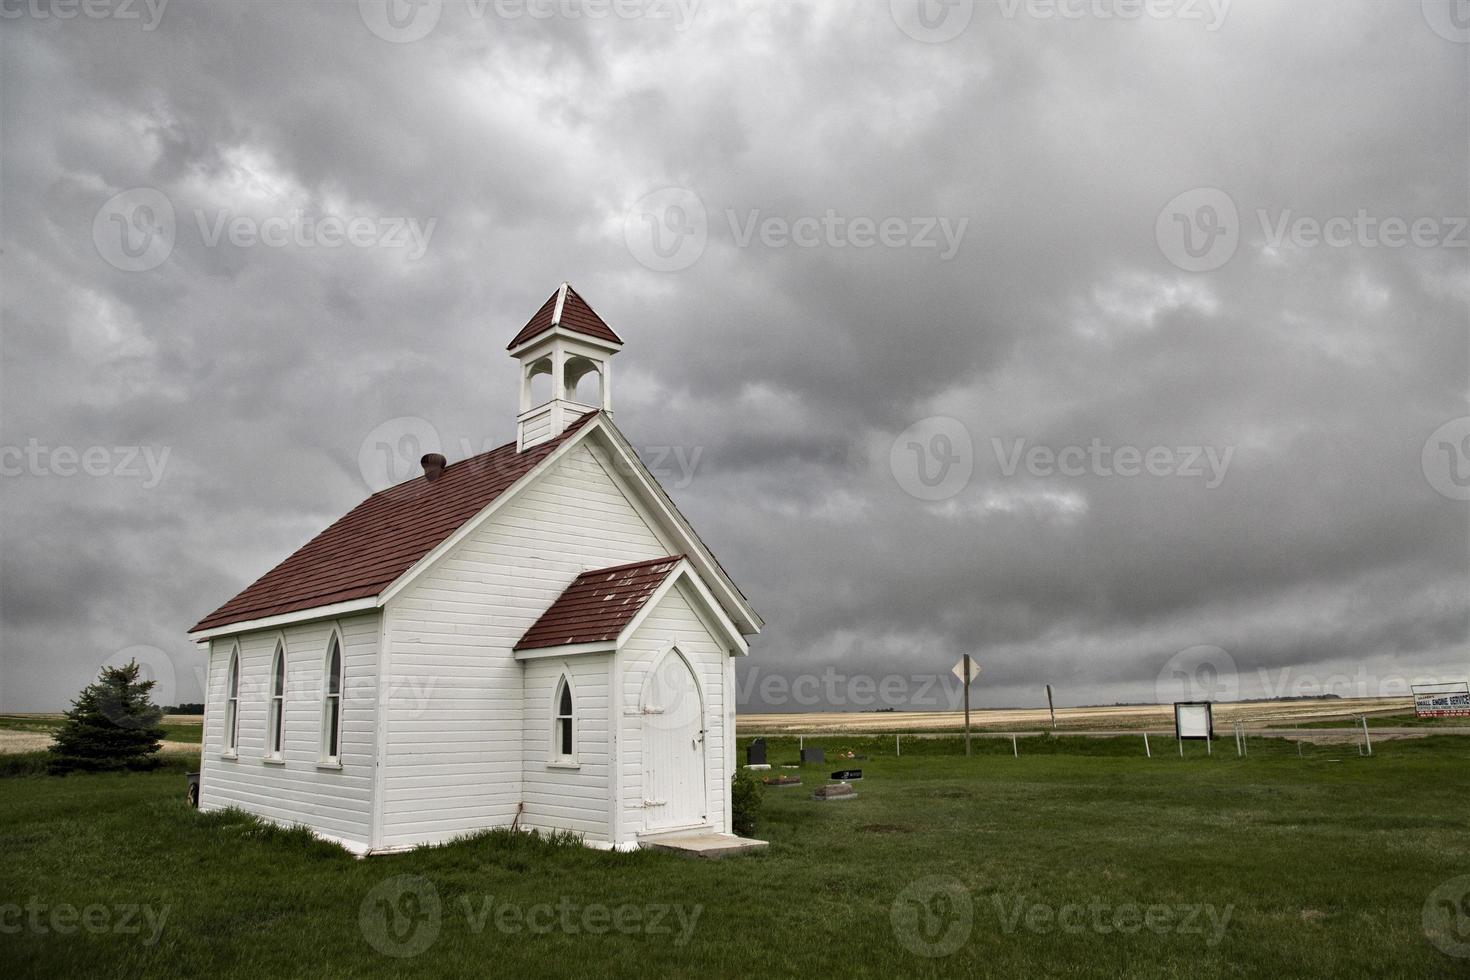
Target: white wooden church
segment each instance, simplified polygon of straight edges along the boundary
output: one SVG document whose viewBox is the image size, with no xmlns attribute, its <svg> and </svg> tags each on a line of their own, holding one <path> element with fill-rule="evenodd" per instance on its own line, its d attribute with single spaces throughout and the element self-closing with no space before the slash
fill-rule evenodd
<svg viewBox="0 0 1470 980">
<path fill-rule="evenodd" d="M 425 455 L 422 476 L 374 494 L 191 629 L 209 662 L 199 798 L 201 809 L 236 807 L 282 825 L 301 824 L 357 853 L 393 851 L 495 827 L 573 831 L 592 846 L 625 849 L 683 834 L 731 833 L 730 783 L 735 767 L 735 659 L 764 624 L 612 422 L 609 362 L 623 342 L 570 286 L 564 283 L 510 342 L 509 353 L 521 363 L 517 441 L 463 461 Z M 531 397 L 549 379 L 545 399 Z"/>
</svg>

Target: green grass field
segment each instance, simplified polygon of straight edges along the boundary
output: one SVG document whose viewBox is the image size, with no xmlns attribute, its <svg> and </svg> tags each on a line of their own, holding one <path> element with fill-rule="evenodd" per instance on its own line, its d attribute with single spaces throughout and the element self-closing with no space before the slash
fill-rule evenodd
<svg viewBox="0 0 1470 980">
<path fill-rule="evenodd" d="M 1023 739 L 1017 760 L 1008 741 L 984 740 L 967 760 L 953 741 L 919 740 L 894 759 L 890 739 L 836 738 L 825 741 L 829 764 L 804 768 L 802 789 L 767 790 L 759 835 L 772 843 L 766 852 L 709 863 L 661 853 L 609 854 L 523 835 L 491 833 L 436 849 L 358 861 L 301 833 L 264 828 L 236 813 L 199 814 L 185 807 L 181 773 L 10 778 L 0 785 L 0 973 L 6 976 L 118 975 L 341 976 L 423 974 L 627 976 L 856 975 L 1425 978 L 1470 976 L 1470 960 L 1443 953 L 1425 932 L 1425 908 L 1442 915 L 1444 887 L 1470 871 L 1470 739 L 1443 736 L 1382 744 L 1370 760 L 1348 746 L 1306 747 L 1255 739 L 1245 760 L 1224 740 L 1209 759 L 1195 743 L 1182 761 L 1166 741 L 1146 760 L 1137 739 Z M 854 801 L 817 804 L 808 793 L 833 768 L 853 765 L 866 771 Z M 795 756 L 795 745 L 772 741 L 772 762 Z M 861 762 L 834 759 L 842 749 L 870 756 Z"/>
</svg>

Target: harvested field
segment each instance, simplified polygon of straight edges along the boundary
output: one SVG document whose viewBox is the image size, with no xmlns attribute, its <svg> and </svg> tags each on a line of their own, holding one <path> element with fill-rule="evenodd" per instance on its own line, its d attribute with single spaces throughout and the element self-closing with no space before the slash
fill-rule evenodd
<svg viewBox="0 0 1470 980">
<path fill-rule="evenodd" d="M 737 719 L 739 734 L 895 733 L 952 732 L 963 729 L 963 711 L 887 712 L 740 714 Z M 1408 697 L 1219 703 L 1213 707 L 1217 733 L 1227 729 L 1238 719 L 1251 729 L 1288 728 L 1294 725 L 1340 720 L 1346 728 L 1358 715 L 1380 716 L 1412 714 L 1413 702 Z M 1173 706 L 1160 704 L 1057 708 L 1057 730 L 1073 732 L 1098 731 L 1173 731 Z M 979 731 L 1042 731 L 1051 729 L 1049 712 L 1045 707 L 1018 709 L 976 709 L 971 711 L 972 728 Z"/>
</svg>

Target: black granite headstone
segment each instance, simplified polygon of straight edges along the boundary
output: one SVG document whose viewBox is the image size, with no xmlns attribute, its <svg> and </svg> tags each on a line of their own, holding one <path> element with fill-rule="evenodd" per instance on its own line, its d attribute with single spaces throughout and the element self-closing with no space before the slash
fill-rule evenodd
<svg viewBox="0 0 1470 980">
<path fill-rule="evenodd" d="M 767 746 L 764 738 L 756 738 L 747 746 L 746 755 L 746 765 L 767 765 Z"/>
<path fill-rule="evenodd" d="M 825 757 L 824 750 L 819 747 L 814 748 L 803 748 L 801 751 L 801 759 L 802 763 L 825 763 Z"/>
</svg>

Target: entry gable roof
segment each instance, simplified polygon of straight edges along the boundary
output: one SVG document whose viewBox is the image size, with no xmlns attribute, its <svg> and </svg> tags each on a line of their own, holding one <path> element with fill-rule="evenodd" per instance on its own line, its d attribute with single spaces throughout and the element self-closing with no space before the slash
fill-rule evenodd
<svg viewBox="0 0 1470 980">
<path fill-rule="evenodd" d="M 514 647 L 516 651 L 615 640 L 685 557 L 679 555 L 589 571 L 581 573 L 527 631 Z"/>
</svg>

